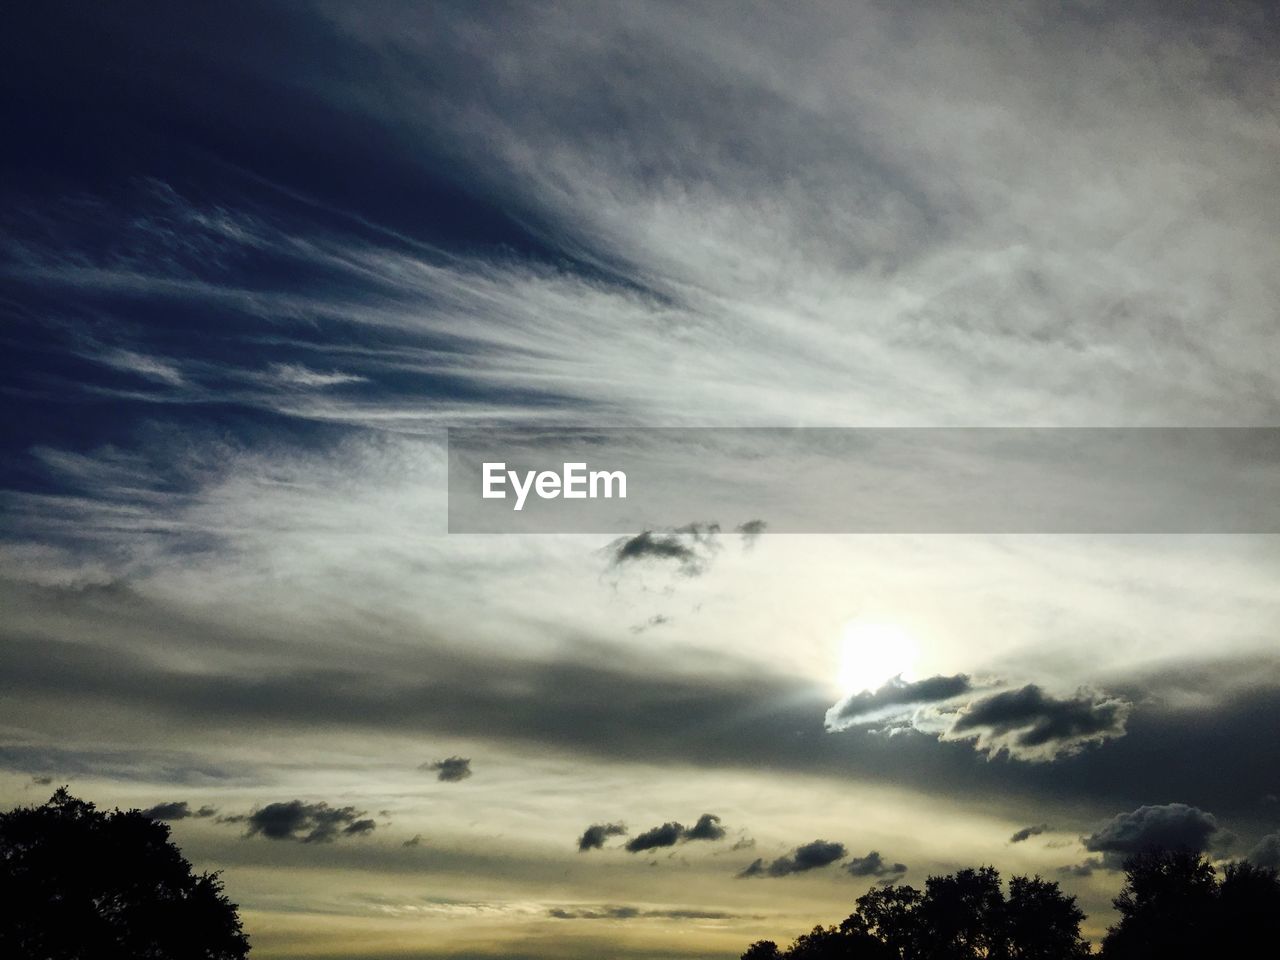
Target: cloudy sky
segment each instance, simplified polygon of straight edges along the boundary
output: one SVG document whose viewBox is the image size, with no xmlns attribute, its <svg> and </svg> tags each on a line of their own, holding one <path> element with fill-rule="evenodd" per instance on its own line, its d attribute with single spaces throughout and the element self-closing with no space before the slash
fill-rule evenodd
<svg viewBox="0 0 1280 960">
<path fill-rule="evenodd" d="M 733 957 L 758 936 L 782 940 L 845 915 L 867 887 L 983 863 L 1060 880 L 1103 929 L 1125 854 L 1155 842 L 1280 864 L 1280 539 L 1273 535 L 790 535 L 768 531 L 768 513 L 674 517 L 630 536 L 448 534 L 445 429 L 718 426 L 1280 427 L 1280 22 L 1267 5 L 1031 4 L 306 3 L 38 4 L 11 12 L 0 43 L 5 137 L 0 184 L 4 429 L 0 433 L 0 802 L 39 803 L 59 784 L 103 805 L 153 809 L 200 869 L 221 869 L 260 957 Z"/>
</svg>

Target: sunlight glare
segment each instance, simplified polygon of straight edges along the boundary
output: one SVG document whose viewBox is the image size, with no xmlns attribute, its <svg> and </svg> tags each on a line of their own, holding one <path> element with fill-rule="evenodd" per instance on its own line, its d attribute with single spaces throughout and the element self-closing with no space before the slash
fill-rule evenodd
<svg viewBox="0 0 1280 960">
<path fill-rule="evenodd" d="M 875 690 L 894 677 L 901 675 L 904 680 L 910 680 L 919 654 L 915 641 L 907 631 L 894 623 L 851 621 L 843 627 L 840 643 L 839 669 L 837 681 L 842 694 L 849 695 L 866 690 Z"/>
</svg>

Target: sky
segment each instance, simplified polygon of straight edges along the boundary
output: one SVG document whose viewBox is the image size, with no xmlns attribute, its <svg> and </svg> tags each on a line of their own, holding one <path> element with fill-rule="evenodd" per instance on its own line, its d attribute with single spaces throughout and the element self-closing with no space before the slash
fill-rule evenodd
<svg viewBox="0 0 1280 960">
<path fill-rule="evenodd" d="M 768 512 L 686 516 L 626 535 L 449 533 L 446 431 L 624 427 L 1280 427 L 1280 114 L 1280 21 L 1267 4 L 487 3 L 50 4 L 11 11 L 0 37 L 5 139 L 0 175 L 0 499 L 0 804 L 39 804 L 62 783 L 89 801 L 161 815 L 198 870 L 221 870 L 259 958 L 732 958 L 761 936 L 782 941 L 845 916 L 867 888 L 981 864 L 1061 881 L 1103 932 L 1125 854 L 1159 842 L 1280 866 L 1280 538 L 1263 534 L 770 533 Z"/>
</svg>

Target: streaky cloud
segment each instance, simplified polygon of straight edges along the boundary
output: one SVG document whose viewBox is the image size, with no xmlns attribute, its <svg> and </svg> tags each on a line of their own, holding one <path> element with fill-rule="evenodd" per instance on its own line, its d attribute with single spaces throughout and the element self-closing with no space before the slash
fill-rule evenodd
<svg viewBox="0 0 1280 960">
<path fill-rule="evenodd" d="M 898 676 L 891 679 L 875 691 L 864 691 L 849 696 L 835 704 L 826 714 L 826 729 L 837 731 L 903 714 L 908 708 L 952 700 L 972 690 L 969 676 L 960 673 L 952 676 L 936 675 L 919 681 L 909 682 Z"/>
</svg>

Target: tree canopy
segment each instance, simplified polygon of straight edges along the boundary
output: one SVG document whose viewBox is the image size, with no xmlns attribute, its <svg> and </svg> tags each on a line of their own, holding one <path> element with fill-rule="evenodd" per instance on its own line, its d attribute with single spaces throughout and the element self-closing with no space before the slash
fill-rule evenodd
<svg viewBox="0 0 1280 960">
<path fill-rule="evenodd" d="M 856 900 L 856 910 L 837 927 L 819 927 L 799 938 L 785 952 L 769 941 L 756 942 L 743 955 L 744 960 L 979 960 L 1075 960 L 1089 955 L 1089 945 L 1081 936 L 1079 926 L 1084 917 L 1072 897 L 1063 894 L 1056 883 L 1036 877 L 1013 877 L 1006 897 L 997 871 L 989 866 L 928 878 L 923 891 L 907 885 L 874 888 Z"/>
<path fill-rule="evenodd" d="M 836 927 L 817 927 L 782 950 L 773 941 L 757 941 L 742 956 L 742 960 L 1079 960 L 1090 955 L 1090 946 L 1079 933 L 1084 914 L 1056 883 L 1036 877 L 1013 876 L 1006 896 L 996 869 L 984 867 L 928 878 L 922 891 L 908 885 L 876 887 L 856 900 L 856 911 Z M 1125 884 L 1113 902 L 1120 916 L 1101 942 L 1102 960 L 1202 960 L 1206 957 L 1227 957 L 1237 960 L 1274 956 L 1280 947 L 1280 882 L 1276 871 L 1242 862 L 1226 865 L 1221 877 L 1209 861 L 1195 852 L 1165 851 L 1143 854 L 1124 862 Z"/>
<path fill-rule="evenodd" d="M 1194 960 L 1213 955 L 1240 959 L 1273 956 L 1280 950 L 1280 885 L 1276 871 L 1244 862 L 1227 865 L 1221 881 L 1211 864 L 1194 852 L 1166 851 L 1140 855 L 1125 862 L 1126 883 L 1113 903 L 1120 915 L 1102 942 L 1102 956 L 1108 960 Z"/>
<path fill-rule="evenodd" d="M 225 896 L 217 874 L 197 874 L 169 838 L 169 827 L 135 810 L 103 812 L 90 803 L 74 798 L 62 787 L 45 804 L 0 813 L 0 957 L 57 960 L 244 960 L 250 948 L 235 907 Z"/>
</svg>

